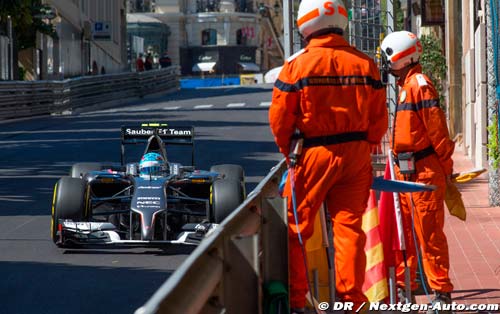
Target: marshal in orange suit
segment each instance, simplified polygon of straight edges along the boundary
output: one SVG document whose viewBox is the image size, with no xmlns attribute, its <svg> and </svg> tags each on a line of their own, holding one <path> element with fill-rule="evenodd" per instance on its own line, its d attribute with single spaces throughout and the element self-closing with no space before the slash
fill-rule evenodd
<svg viewBox="0 0 500 314">
<path fill-rule="evenodd" d="M 366 208 L 372 177 L 370 146 L 379 144 L 388 127 L 385 90 L 381 84 L 379 71 L 372 59 L 348 44 L 342 35 L 348 21 L 346 8 L 340 0 L 329 1 L 309 0 L 299 3 L 297 26 L 308 45 L 286 61 L 273 89 L 272 103 L 269 113 L 270 126 L 280 151 L 288 157 L 292 134 L 298 129 L 304 138 L 303 150 L 295 169 L 295 180 L 297 207 L 300 233 L 305 241 L 313 234 L 314 219 L 321 204 L 325 201 L 333 222 L 337 295 L 345 301 L 352 301 L 357 307 L 367 300 L 362 290 L 365 273 L 366 259 L 364 251 L 365 235 L 362 229 L 362 215 Z M 284 193 L 288 198 L 290 285 L 290 300 L 293 313 L 301 313 L 306 303 L 307 283 L 305 267 L 294 221 L 289 177 Z"/>
<path fill-rule="evenodd" d="M 444 201 L 447 183 L 450 179 L 453 168 L 452 155 L 454 151 L 454 142 L 450 140 L 444 112 L 440 107 L 439 97 L 431 80 L 423 73 L 419 60 L 423 47 L 415 34 L 405 31 L 390 33 L 382 42 L 381 49 L 387 61 L 390 72 L 397 77 L 400 88 L 399 99 L 397 106 L 392 141 L 392 146 L 397 163 L 395 167 L 397 179 L 435 185 L 438 190 L 421 192 L 400 194 L 408 261 L 412 283 L 410 288 L 414 291 L 417 265 L 416 250 L 412 231 L 413 225 L 421 250 L 424 270 L 427 277 L 428 285 L 435 293 L 434 302 L 450 303 L 453 286 L 449 277 L 449 256 L 447 240 L 444 231 Z M 400 256 L 397 272 L 398 285 L 404 287 L 404 262 Z"/>
</svg>

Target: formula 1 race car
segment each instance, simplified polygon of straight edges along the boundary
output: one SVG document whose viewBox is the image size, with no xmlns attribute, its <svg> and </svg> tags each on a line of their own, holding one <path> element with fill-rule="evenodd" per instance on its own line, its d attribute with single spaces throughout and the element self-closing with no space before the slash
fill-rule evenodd
<svg viewBox="0 0 500 314">
<path fill-rule="evenodd" d="M 204 236 L 220 223 L 244 201 L 245 195 L 244 169 L 240 166 L 229 164 L 212 166 L 209 171 L 196 170 L 194 166 L 194 129 L 190 127 L 171 127 L 165 124 L 154 123 L 135 127 L 124 126 L 121 130 L 121 160 L 120 164 L 86 163 L 77 163 L 72 166 L 70 174 L 59 179 L 54 188 L 51 223 L 51 235 L 55 244 L 60 247 L 66 247 L 96 244 L 117 244 L 135 246 L 161 246 L 169 243 L 198 244 Z M 191 145 L 191 166 L 187 166 L 167 160 L 166 145 Z M 125 144 L 147 144 L 140 162 L 125 163 Z"/>
</svg>

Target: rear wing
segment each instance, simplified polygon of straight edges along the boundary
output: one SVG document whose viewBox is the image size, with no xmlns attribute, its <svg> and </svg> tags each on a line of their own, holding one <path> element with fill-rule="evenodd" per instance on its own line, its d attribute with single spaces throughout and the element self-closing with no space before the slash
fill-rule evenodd
<svg viewBox="0 0 500 314">
<path fill-rule="evenodd" d="M 165 123 L 145 123 L 138 126 L 137 125 L 131 126 L 121 126 L 121 163 L 124 164 L 125 146 L 127 144 L 137 144 L 148 143 L 150 138 L 154 136 L 158 137 L 163 144 L 176 145 L 190 145 L 192 148 L 192 164 L 194 167 L 194 128 L 191 126 L 169 126 Z"/>
</svg>

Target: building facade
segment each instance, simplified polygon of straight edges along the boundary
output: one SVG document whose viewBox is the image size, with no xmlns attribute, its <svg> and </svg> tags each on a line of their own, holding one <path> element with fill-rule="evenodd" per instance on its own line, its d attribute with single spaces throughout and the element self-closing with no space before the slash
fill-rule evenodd
<svg viewBox="0 0 500 314">
<path fill-rule="evenodd" d="M 173 63 L 180 65 L 182 75 L 224 75 L 261 72 L 282 64 L 283 58 L 279 48 L 281 38 L 275 34 L 282 33 L 282 27 L 277 27 L 282 14 L 279 3 L 270 1 L 220 0 L 157 0 L 154 4 L 154 12 L 146 14 L 165 23 L 171 30 L 168 40 L 168 51 Z"/>
<path fill-rule="evenodd" d="M 487 127 L 487 78 L 486 53 L 487 49 L 486 40 L 486 24 L 485 5 L 484 0 L 479 1 L 462 1 L 462 16 L 462 68 L 463 66 L 462 76 L 463 96 L 462 94 L 463 112 L 464 148 L 477 167 L 487 167 L 487 144 L 488 140 Z"/>
<path fill-rule="evenodd" d="M 477 168 L 484 168 L 489 169 L 490 191 L 490 204 L 495 205 L 500 205 L 500 188 L 498 171 L 493 166 L 492 154 L 495 149 L 488 151 L 488 146 L 498 147 L 498 140 L 492 137 L 492 130 L 498 131 L 498 101 L 500 97 L 498 86 L 498 56 L 500 47 L 494 47 L 496 43 L 500 42 L 498 26 L 498 12 L 500 8 L 499 0 L 464 0 L 460 1 L 450 0 L 441 1 L 431 0 L 412 0 L 409 11 L 405 5 L 406 12 L 411 12 L 414 17 L 411 22 L 412 29 L 419 34 L 433 33 L 442 40 L 443 51 L 446 56 L 447 78 L 445 89 L 447 115 L 449 119 L 450 136 L 456 141 L 456 148 L 464 151 Z"/>
<path fill-rule="evenodd" d="M 45 0 L 44 4 L 51 6 L 57 14 L 56 18 L 51 21 L 57 32 L 58 38 L 54 39 L 39 33 L 37 37 L 37 47 L 34 52 L 33 63 L 39 65 L 37 72 L 38 78 L 44 79 L 73 77 L 88 74 L 121 72 L 127 69 L 126 40 L 126 4 L 125 0 L 109 0 L 105 1 L 85 0 Z"/>
</svg>

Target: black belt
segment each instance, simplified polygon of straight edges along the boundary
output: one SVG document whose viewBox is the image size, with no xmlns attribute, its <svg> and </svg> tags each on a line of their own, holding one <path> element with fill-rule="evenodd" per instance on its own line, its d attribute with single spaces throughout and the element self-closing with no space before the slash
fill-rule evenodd
<svg viewBox="0 0 500 314">
<path fill-rule="evenodd" d="M 414 161 L 416 162 L 430 155 L 435 153 L 433 146 L 429 146 L 419 151 L 413 153 Z M 394 154 L 394 158 L 395 158 L 397 164 L 399 165 L 397 154 Z"/>
<path fill-rule="evenodd" d="M 427 148 L 421 150 L 414 153 L 415 162 L 424 158 L 430 155 L 435 153 L 435 151 L 433 147 L 432 146 L 428 146 Z"/>
<path fill-rule="evenodd" d="M 304 138 L 303 147 L 307 148 L 319 146 L 325 146 L 333 144 L 337 144 L 349 142 L 354 141 L 362 141 L 367 139 L 367 132 L 349 132 L 347 133 L 342 133 L 333 135 L 314 137 L 308 138 Z"/>
</svg>

